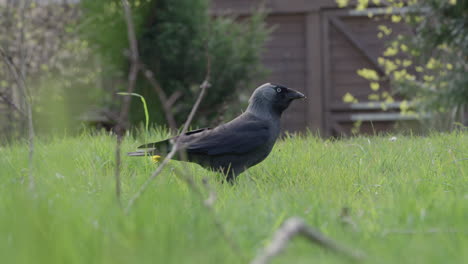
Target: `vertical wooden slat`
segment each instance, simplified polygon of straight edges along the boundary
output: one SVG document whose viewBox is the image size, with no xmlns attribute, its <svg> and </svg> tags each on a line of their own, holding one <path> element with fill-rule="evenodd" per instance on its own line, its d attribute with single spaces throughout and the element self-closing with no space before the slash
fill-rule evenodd
<svg viewBox="0 0 468 264">
<path fill-rule="evenodd" d="M 322 75 L 324 92 L 322 97 L 324 113 L 323 112 L 324 120 L 324 136 L 331 136 L 332 132 L 333 126 L 330 114 L 330 100 L 332 92 L 331 78 L 330 69 L 330 55 L 329 44 L 330 46 L 329 37 L 330 37 L 329 30 L 329 18 L 326 13 L 322 13 L 322 18 L 321 16 L 322 24 L 321 38 L 322 42 L 322 64 L 323 70 Z"/>
<path fill-rule="evenodd" d="M 306 121 L 304 125 L 309 127 L 310 131 L 323 134 L 323 104 L 322 69 L 322 60 L 321 29 L 320 11 L 319 10 L 310 12 L 306 16 L 306 84 L 307 108 Z"/>
</svg>

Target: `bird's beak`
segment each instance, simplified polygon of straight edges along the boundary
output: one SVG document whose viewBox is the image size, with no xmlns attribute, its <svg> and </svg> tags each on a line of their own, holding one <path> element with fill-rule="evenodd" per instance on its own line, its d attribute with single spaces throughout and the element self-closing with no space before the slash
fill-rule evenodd
<svg viewBox="0 0 468 264">
<path fill-rule="evenodd" d="M 288 97 L 293 100 L 298 99 L 306 99 L 306 97 L 303 93 L 290 89 L 289 90 Z"/>
</svg>

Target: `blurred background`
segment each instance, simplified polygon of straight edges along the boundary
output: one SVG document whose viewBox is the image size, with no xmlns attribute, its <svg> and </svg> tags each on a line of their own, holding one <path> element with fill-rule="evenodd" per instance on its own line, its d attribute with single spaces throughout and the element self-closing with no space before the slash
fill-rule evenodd
<svg viewBox="0 0 468 264">
<path fill-rule="evenodd" d="M 446 1 L 426 0 L 411 1 L 281 0 L 136 0 L 130 1 L 141 62 L 152 74 L 165 94 L 177 127 L 183 124 L 198 94 L 207 70 L 207 59 L 211 64 L 211 86 L 195 118 L 193 126 L 214 126 L 231 119 L 245 109 L 250 93 L 263 82 L 279 83 L 305 93 L 308 100 L 294 103 L 284 115 L 283 126 L 287 132 L 316 132 L 325 137 L 392 131 L 409 131 L 450 130 L 467 124 L 468 82 L 468 50 L 467 1 L 455 0 Z M 123 98 L 118 92 L 126 92 L 128 84 L 129 59 L 127 27 L 121 2 L 117 0 L 0 0 L 0 141 L 23 138 L 27 133 L 27 109 L 29 104 L 37 134 L 72 135 L 85 128 L 112 130 L 117 123 Z M 146 98 L 151 125 L 169 127 L 157 89 L 140 73 L 137 77 L 135 92 Z M 146 118 L 140 100 L 132 98 L 129 119 L 133 127 L 140 127 Z"/>
</svg>

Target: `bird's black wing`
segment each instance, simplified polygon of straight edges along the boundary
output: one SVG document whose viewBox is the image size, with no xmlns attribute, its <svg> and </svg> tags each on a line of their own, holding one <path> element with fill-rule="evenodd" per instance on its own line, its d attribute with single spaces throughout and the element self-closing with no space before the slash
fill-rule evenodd
<svg viewBox="0 0 468 264">
<path fill-rule="evenodd" d="M 199 138 L 193 140 L 187 145 L 186 150 L 188 153 L 212 155 L 235 154 L 242 154 L 247 153 L 267 143 L 269 136 L 268 123 L 262 120 L 255 118 L 249 117 L 247 118 L 242 118 L 219 127 L 205 133 L 201 134 Z"/>
</svg>

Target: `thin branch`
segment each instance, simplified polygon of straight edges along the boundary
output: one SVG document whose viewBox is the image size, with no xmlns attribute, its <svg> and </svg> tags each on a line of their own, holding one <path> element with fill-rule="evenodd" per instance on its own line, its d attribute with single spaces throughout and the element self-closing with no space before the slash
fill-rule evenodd
<svg viewBox="0 0 468 264">
<path fill-rule="evenodd" d="M 173 101 L 169 100 L 173 97 L 168 98 L 165 92 L 162 88 L 158 81 L 154 78 L 154 74 L 149 70 L 147 68 L 144 64 L 140 62 L 139 66 L 144 73 L 145 78 L 146 77 L 150 84 L 154 89 L 158 97 L 163 108 L 163 111 L 170 130 L 174 132 L 177 131 L 177 125 L 174 117 L 172 114 L 171 107 L 173 103 Z"/>
<path fill-rule="evenodd" d="M 360 260 L 364 259 L 364 254 L 358 251 L 351 249 L 339 244 L 315 230 L 307 226 L 301 218 L 293 217 L 286 220 L 280 228 L 276 232 L 271 242 L 250 264 L 267 264 L 276 256 L 280 254 L 285 248 L 291 239 L 296 236 L 301 235 L 309 241 L 340 255 L 344 256 L 353 260 Z"/>
<path fill-rule="evenodd" d="M 13 102 L 8 97 L 8 96 L 3 93 L 0 92 L 0 98 L 11 107 L 16 111 L 22 115 L 20 116 L 26 117 L 26 114 Z"/>
<path fill-rule="evenodd" d="M 176 91 L 170 95 L 167 101 L 167 106 L 168 104 L 169 108 L 171 108 L 179 98 L 183 95 L 182 92 L 178 91 Z"/>
<path fill-rule="evenodd" d="M 34 166 L 34 139 L 35 135 L 33 122 L 32 109 L 32 99 L 31 95 L 27 96 L 28 92 L 26 85 L 24 81 L 26 78 L 26 61 L 27 51 L 25 45 L 25 37 L 26 7 L 30 5 L 28 0 L 23 0 L 21 9 L 20 13 L 21 19 L 21 24 L 20 31 L 21 39 L 19 44 L 20 46 L 20 75 L 23 82 L 22 88 L 26 106 L 28 126 L 28 133 L 29 151 L 28 155 L 29 171 L 29 187 L 30 191 L 35 191 Z"/>
<path fill-rule="evenodd" d="M 185 161 L 186 159 L 185 152 L 179 150 L 179 145 L 180 139 L 184 137 L 184 135 L 187 131 L 200 104 L 207 90 L 210 86 L 209 82 L 211 74 L 211 58 L 207 49 L 206 54 L 207 59 L 206 72 L 205 78 L 200 86 L 201 90 L 199 96 L 194 104 L 188 117 L 180 134 L 176 139 L 172 149 L 153 173 L 143 184 L 134 196 L 130 199 L 128 204 L 125 210 L 126 213 L 128 213 L 136 201 L 142 194 L 153 180 L 158 176 L 169 161 L 178 151 Z"/>
<path fill-rule="evenodd" d="M 207 75 L 205 79 L 200 87 L 201 89 L 200 93 L 189 115 L 179 136 L 177 137 L 172 149 L 164 159 L 158 167 L 152 174 L 143 184 L 134 196 L 130 199 L 125 211 L 128 214 L 135 202 L 143 193 L 147 188 L 152 181 L 158 176 L 169 161 L 179 150 L 179 143 L 180 139 L 184 137 L 184 135 L 187 131 L 198 108 L 202 99 L 206 93 L 206 89 L 210 86 L 209 82 L 210 64 L 208 64 Z"/>
<path fill-rule="evenodd" d="M 136 83 L 137 76 L 138 72 L 138 59 L 139 55 L 136 37 L 134 27 L 131 10 L 127 0 L 121 0 L 124 9 L 125 17 L 127 28 L 127 32 L 130 48 L 130 64 L 131 62 L 128 78 L 128 82 L 127 93 L 133 93 Z M 118 122 L 117 127 L 117 141 L 115 154 L 116 162 L 115 173 L 116 187 L 116 196 L 120 205 L 121 202 L 121 181 L 120 177 L 121 163 L 121 146 L 123 138 L 124 132 L 126 130 L 128 121 L 128 115 L 131 99 L 130 95 L 123 98 L 123 103 Z"/>
<path fill-rule="evenodd" d="M 34 138 L 35 134 L 34 129 L 32 111 L 32 98 L 29 93 L 26 84 L 26 64 L 25 35 L 25 30 L 24 30 L 26 19 L 26 8 L 28 5 L 28 0 L 22 0 L 20 7 L 20 18 L 21 20 L 19 48 L 20 54 L 20 68 L 16 67 L 13 61 L 3 48 L 0 47 L 0 54 L 3 60 L 7 65 L 10 72 L 14 78 L 17 85 L 24 100 L 24 106 L 27 118 L 28 136 L 28 162 L 29 170 L 28 174 L 29 190 L 33 192 L 35 191 L 34 164 Z"/>
</svg>

